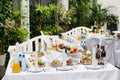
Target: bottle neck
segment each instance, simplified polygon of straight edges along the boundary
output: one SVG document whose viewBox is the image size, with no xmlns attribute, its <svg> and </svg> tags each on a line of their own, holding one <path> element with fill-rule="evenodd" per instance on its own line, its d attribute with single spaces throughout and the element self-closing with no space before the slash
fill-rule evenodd
<svg viewBox="0 0 120 80">
<path fill-rule="evenodd" d="M 99 43 L 97 46 L 97 49 L 99 49 Z"/>
<path fill-rule="evenodd" d="M 101 50 L 104 51 L 105 51 L 105 46 L 101 46 Z"/>
</svg>

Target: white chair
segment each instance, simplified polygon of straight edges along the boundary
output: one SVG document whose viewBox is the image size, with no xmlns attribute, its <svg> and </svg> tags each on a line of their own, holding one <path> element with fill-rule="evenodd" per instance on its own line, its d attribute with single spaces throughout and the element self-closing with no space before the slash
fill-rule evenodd
<svg viewBox="0 0 120 80">
<path fill-rule="evenodd" d="M 55 37 L 45 36 L 44 39 L 45 44 L 60 43 L 62 43 L 67 46 L 74 46 L 79 47 L 79 45 L 78 44 L 74 44 L 64 40 L 59 38 L 60 37 Z"/>
<path fill-rule="evenodd" d="M 24 42 L 19 44 L 19 51 L 25 53 L 30 53 L 34 51 L 38 51 L 41 50 L 42 46 L 44 48 L 45 47 L 44 40 L 44 39 L 51 38 L 60 38 L 56 35 L 52 36 L 48 35 L 43 35 L 45 36 L 42 35 L 40 36 L 38 36 L 28 40 Z M 9 54 L 10 52 L 10 57 L 12 57 L 12 54 L 15 53 L 16 46 L 15 45 L 11 46 L 11 44 L 8 49 Z"/>
<path fill-rule="evenodd" d="M 114 47 L 115 59 L 115 66 L 120 68 L 120 40 L 115 40 Z"/>
<path fill-rule="evenodd" d="M 64 33 L 61 33 L 65 40 L 68 36 L 73 36 L 71 37 L 75 36 L 74 37 L 80 34 L 81 34 L 82 30 L 84 34 L 85 33 L 88 34 L 91 30 L 92 29 L 85 27 L 81 26 L 79 27 L 73 28 L 73 29 L 68 31 Z"/>
<path fill-rule="evenodd" d="M 115 60 L 114 59 L 115 55 L 114 50 L 114 39 L 109 39 L 111 38 L 107 39 L 103 39 L 101 45 L 105 46 L 106 54 L 106 56 L 107 62 L 112 63 L 110 64 L 115 65 Z"/>
<path fill-rule="evenodd" d="M 96 47 L 97 49 L 97 44 L 99 44 L 100 40 L 99 38 L 90 38 L 86 40 L 86 44 L 88 47 L 89 51 L 93 52 L 92 51 L 93 47 Z"/>
</svg>

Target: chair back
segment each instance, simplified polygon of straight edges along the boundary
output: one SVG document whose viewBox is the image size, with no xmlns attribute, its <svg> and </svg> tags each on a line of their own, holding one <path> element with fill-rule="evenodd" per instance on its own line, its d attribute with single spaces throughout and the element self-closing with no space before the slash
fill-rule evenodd
<svg viewBox="0 0 120 80">
<path fill-rule="evenodd" d="M 79 27 L 73 28 L 73 29 L 68 31 L 64 33 L 61 33 L 65 40 L 68 36 L 76 36 L 82 33 L 81 32 L 85 33 L 86 34 L 88 34 L 91 30 L 92 29 L 85 27 L 81 26 Z"/>
<path fill-rule="evenodd" d="M 44 40 L 48 38 L 53 38 L 51 39 L 56 38 L 60 38 L 56 35 L 51 36 L 49 35 L 43 35 L 45 36 L 42 35 L 40 36 L 38 36 L 28 40 L 24 42 L 19 44 L 19 52 L 26 53 L 30 53 L 34 51 L 40 51 L 43 47 L 44 49 L 45 43 L 44 45 Z M 16 49 L 16 45 L 10 45 L 8 49 L 9 54 L 10 52 L 10 57 L 12 57 L 13 53 L 17 52 L 14 50 Z"/>
<path fill-rule="evenodd" d="M 114 50 L 114 39 L 109 39 L 111 38 L 107 39 L 103 39 L 101 45 L 105 46 L 106 56 L 107 62 L 108 62 L 114 65 L 115 64 L 114 60 L 115 62 L 114 57 L 115 57 Z"/>
</svg>

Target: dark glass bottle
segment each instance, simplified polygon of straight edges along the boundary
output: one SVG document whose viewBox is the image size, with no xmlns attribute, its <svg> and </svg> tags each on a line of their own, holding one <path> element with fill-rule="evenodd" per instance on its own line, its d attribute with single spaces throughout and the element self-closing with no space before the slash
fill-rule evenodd
<svg viewBox="0 0 120 80">
<path fill-rule="evenodd" d="M 99 45 L 98 43 L 96 53 L 96 57 L 98 64 L 101 64 L 101 50 L 99 46 Z"/>
<path fill-rule="evenodd" d="M 102 57 L 106 57 L 106 55 L 105 46 L 101 46 L 101 51 L 102 49 L 101 56 Z"/>
<path fill-rule="evenodd" d="M 99 43 L 97 46 L 96 55 L 96 59 L 100 59 L 101 53 L 101 51 L 99 47 Z"/>
<path fill-rule="evenodd" d="M 101 56 L 101 60 L 104 65 L 106 62 L 106 55 L 105 46 L 101 46 L 101 51 L 102 49 Z"/>
</svg>

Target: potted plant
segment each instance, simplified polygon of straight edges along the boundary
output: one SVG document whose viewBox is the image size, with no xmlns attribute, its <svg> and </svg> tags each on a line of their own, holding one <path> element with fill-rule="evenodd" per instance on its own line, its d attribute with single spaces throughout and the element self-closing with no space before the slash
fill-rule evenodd
<svg viewBox="0 0 120 80">
<path fill-rule="evenodd" d="M 0 57 L 1 55 L 0 59 L 1 59 L 0 61 L 5 60 L 7 59 L 5 58 L 6 56 L 5 52 L 6 53 L 8 53 L 7 50 L 10 44 L 11 45 L 15 45 L 16 42 L 21 42 L 19 43 L 23 42 L 23 41 L 25 38 L 29 33 L 29 32 L 19 25 L 20 26 L 16 26 L 19 24 L 17 22 L 12 19 L 8 18 L 5 20 L 5 23 L 0 23 L 0 26 L 2 26 L 0 29 L 1 34 L 0 32 L 1 35 L 0 38 L 1 36 L 0 45 L 0 50 L 1 48 L 0 55 L 1 53 Z M 4 65 L 5 64 L 0 64 L 0 65 Z M 6 62 L 4 61 L 3 61 L 4 63 Z M 3 56 L 4 53 L 4 57 Z M 4 59 L 2 59 L 3 57 Z"/>
<path fill-rule="evenodd" d="M 6 40 L 4 38 L 4 26 L 1 25 L 5 23 L 5 20 L 6 18 L 11 16 L 12 10 L 12 5 L 11 1 L 5 0 L 1 0 L 0 3 L 0 21 L 1 19 L 0 24 L 0 66 L 5 64 L 6 56 L 6 52 L 4 51 L 5 49 L 4 43 Z"/>
<path fill-rule="evenodd" d="M 96 25 L 100 30 L 101 28 L 101 27 L 108 23 L 112 23 L 110 22 L 117 23 L 118 21 L 118 19 L 116 15 L 109 13 L 110 8 L 116 8 L 113 6 L 109 6 L 105 8 L 102 7 L 102 4 L 98 4 L 97 1 L 98 0 L 93 0 L 92 2 L 92 6 L 90 7 L 91 13 L 89 17 L 89 25 L 91 26 Z"/>
<path fill-rule="evenodd" d="M 20 23 L 21 23 L 21 18 L 25 18 L 23 17 L 22 17 L 20 12 L 19 10 L 17 11 L 13 11 L 13 4 L 11 0 L 1 0 L 0 3 L 0 21 L 1 19 L 0 25 L 0 65 L 5 65 L 3 64 L 1 64 L 1 60 L 2 61 L 5 63 L 5 62 L 7 63 L 9 59 L 9 52 L 8 54 L 7 50 L 10 44 L 11 45 L 15 45 L 16 42 L 23 42 L 23 41 L 25 38 L 29 33 L 28 31 L 23 28 L 25 27 L 22 27 Z M 5 58 L 6 61 L 3 61 L 5 59 L 1 59 L 5 57 L 2 56 L 4 55 L 6 56 L 6 60 Z"/>
<path fill-rule="evenodd" d="M 6 53 L 5 55 L 3 48 L 4 50 L 4 44 L 3 46 L 4 41 L 3 43 L 4 39 L 4 33 L 3 35 L 4 31 L 4 27 L 0 26 L 0 66 L 3 66 L 5 63 L 6 57 Z"/>
</svg>

